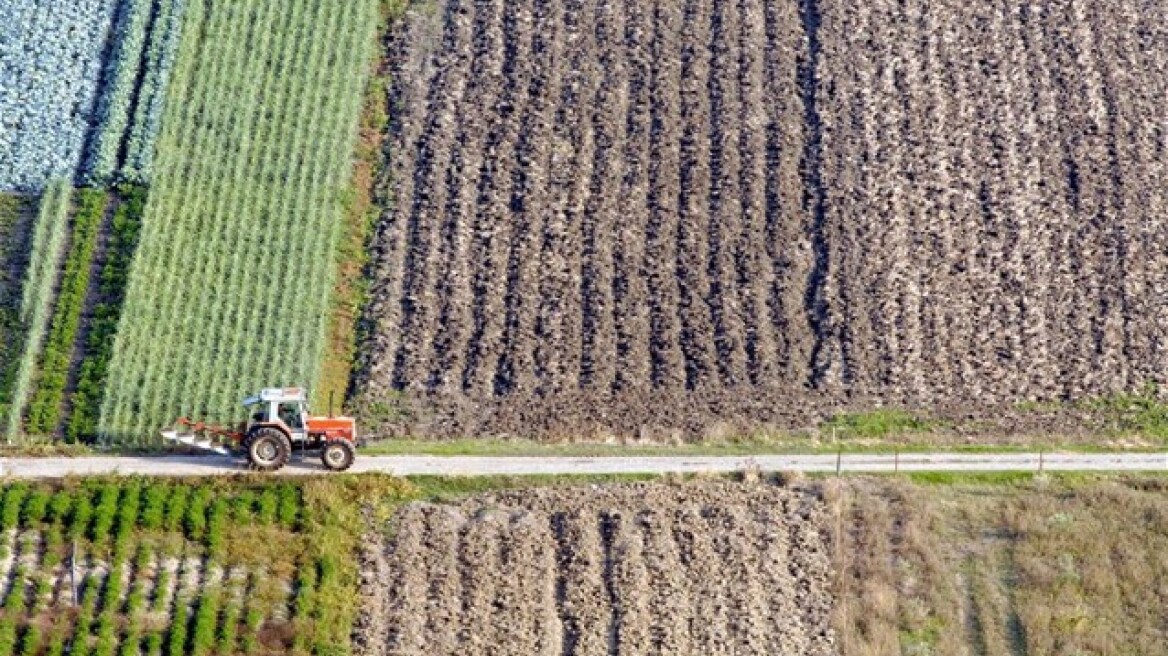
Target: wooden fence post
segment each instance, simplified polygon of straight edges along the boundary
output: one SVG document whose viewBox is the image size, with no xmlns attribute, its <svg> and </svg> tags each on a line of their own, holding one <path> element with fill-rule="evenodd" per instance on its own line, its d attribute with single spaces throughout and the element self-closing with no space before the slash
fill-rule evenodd
<svg viewBox="0 0 1168 656">
<path fill-rule="evenodd" d="M 77 570 L 76 566 L 77 548 L 77 543 L 75 538 L 72 543 L 72 546 L 70 558 L 70 571 L 72 594 L 74 608 L 79 605 L 79 594 L 77 582 Z"/>
</svg>

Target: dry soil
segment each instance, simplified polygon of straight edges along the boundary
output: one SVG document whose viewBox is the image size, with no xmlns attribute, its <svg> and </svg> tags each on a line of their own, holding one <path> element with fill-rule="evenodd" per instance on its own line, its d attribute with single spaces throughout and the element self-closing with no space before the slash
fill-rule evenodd
<svg viewBox="0 0 1168 656">
<path fill-rule="evenodd" d="M 394 415 L 405 431 L 426 435 L 518 434 L 548 436 L 700 434 L 810 425 L 830 407 L 884 403 L 946 408 L 947 415 L 985 419 L 1023 399 L 1064 400 L 1139 388 L 1168 373 L 1168 175 L 1168 133 L 1163 120 L 1168 61 L 1168 4 L 1143 0 L 1046 0 L 1030 3 L 953 0 L 555 0 L 444 0 L 416 5 L 392 36 L 389 159 L 385 209 L 374 240 L 373 285 L 358 388 L 368 402 L 406 399 L 408 410 Z"/>
<path fill-rule="evenodd" d="M 510 491 L 474 498 L 459 505 L 411 504 L 392 521 L 394 537 L 385 550 L 371 549 L 366 553 L 363 614 L 358 630 L 357 653 L 367 656 L 460 654 L 539 655 L 657 654 L 675 656 L 724 654 L 825 655 L 834 653 L 831 629 L 829 522 L 824 504 L 813 494 L 774 486 L 712 482 L 700 484 L 638 484 Z"/>
</svg>

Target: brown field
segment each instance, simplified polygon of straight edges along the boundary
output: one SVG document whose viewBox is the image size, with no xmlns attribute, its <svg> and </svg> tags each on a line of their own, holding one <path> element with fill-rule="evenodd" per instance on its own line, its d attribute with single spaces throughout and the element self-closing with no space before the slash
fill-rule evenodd
<svg viewBox="0 0 1168 656">
<path fill-rule="evenodd" d="M 407 400 L 397 429 L 424 435 L 526 434 L 540 437 L 728 432 L 807 426 L 832 407 L 878 403 L 943 408 L 951 415 L 989 417 L 1021 400 L 1068 400 L 1141 388 L 1168 373 L 1168 129 L 1163 122 L 1168 62 L 1168 4 L 1143 0 L 1048 0 L 1028 4 L 934 0 L 851 2 L 840 0 L 563 0 L 442 0 L 413 7 L 392 40 L 390 163 L 384 193 L 390 199 L 374 238 L 373 283 L 357 388 L 366 403 Z"/>
<path fill-rule="evenodd" d="M 459 654 L 532 655 L 657 654 L 674 656 L 728 654 L 831 655 L 828 523 L 823 506 L 811 495 L 766 485 L 748 489 L 728 484 L 677 487 L 637 484 L 590 488 L 530 489 L 475 498 L 458 506 L 412 504 L 399 513 L 392 525 L 396 538 L 376 566 L 366 567 L 367 621 L 357 635 L 359 655 Z"/>
<path fill-rule="evenodd" d="M 1168 486 L 1163 478 L 1035 478 L 1006 475 L 935 480 L 849 478 L 781 487 L 767 483 L 646 484 L 517 490 L 473 498 L 458 505 L 416 503 L 403 508 L 390 524 L 393 536 L 387 548 L 371 546 L 363 572 L 363 610 L 354 644 L 358 656 L 442 654 L 602 655 L 649 654 L 783 654 L 1005 656 L 1024 654 L 1168 654 Z"/>
</svg>

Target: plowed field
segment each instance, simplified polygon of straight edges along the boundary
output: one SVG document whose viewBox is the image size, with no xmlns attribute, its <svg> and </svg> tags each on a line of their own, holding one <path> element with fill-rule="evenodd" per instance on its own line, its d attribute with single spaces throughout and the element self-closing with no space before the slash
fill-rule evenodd
<svg viewBox="0 0 1168 656">
<path fill-rule="evenodd" d="M 828 479 L 791 486 L 718 481 L 530 488 L 491 493 L 454 504 L 415 503 L 401 507 L 387 527 L 393 536 L 387 546 L 376 533 L 366 538 L 361 587 L 362 606 L 353 642 L 356 656 L 669 654 L 836 654 L 846 656 L 1168 653 L 1168 626 L 1161 611 L 1168 596 L 1168 479 L 1154 475 L 923 474 L 906 477 Z"/>
<path fill-rule="evenodd" d="M 519 490 L 475 498 L 458 506 L 415 504 L 404 507 L 392 524 L 396 540 L 363 569 L 367 602 L 357 637 L 357 653 L 367 656 L 421 654 L 668 654 L 674 656 L 718 654 L 816 655 L 834 653 L 828 624 L 831 611 L 829 525 L 825 508 L 811 495 L 770 486 L 642 484 L 581 488 Z"/>
<path fill-rule="evenodd" d="M 842 0 L 562 0 L 445 0 L 411 12 L 392 40 L 389 199 L 375 242 L 373 299 L 359 387 L 372 400 L 403 396 L 412 401 L 411 430 L 429 434 L 519 433 L 544 436 L 794 425 L 842 398 L 983 411 L 1025 400 L 1064 400 L 1139 388 L 1168 373 L 1168 138 L 1162 102 L 1168 89 L 1168 5 L 1137 0 L 1052 0 L 1027 4 L 941 0 L 850 2 Z"/>
</svg>

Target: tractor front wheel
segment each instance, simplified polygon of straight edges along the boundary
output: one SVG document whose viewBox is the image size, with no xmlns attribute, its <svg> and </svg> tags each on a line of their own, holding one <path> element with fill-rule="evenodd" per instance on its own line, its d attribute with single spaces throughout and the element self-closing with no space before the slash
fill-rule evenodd
<svg viewBox="0 0 1168 656">
<path fill-rule="evenodd" d="M 248 436 L 245 447 L 250 468 L 259 471 L 275 471 L 280 469 L 289 461 L 291 454 L 291 443 L 288 437 L 282 432 L 273 428 L 265 428 L 256 431 Z"/>
<path fill-rule="evenodd" d="M 331 471 L 343 471 L 349 469 L 352 465 L 355 459 L 355 450 L 352 443 L 347 440 L 334 440 L 326 443 L 321 452 L 321 459 L 325 468 Z"/>
</svg>

